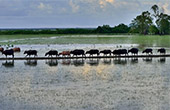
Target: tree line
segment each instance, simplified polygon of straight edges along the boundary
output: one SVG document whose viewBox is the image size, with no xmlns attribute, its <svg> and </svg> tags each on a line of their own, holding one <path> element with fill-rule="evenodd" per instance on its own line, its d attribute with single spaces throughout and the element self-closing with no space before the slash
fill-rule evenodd
<svg viewBox="0 0 170 110">
<path fill-rule="evenodd" d="M 164 13 L 164 9 L 163 8 L 159 8 L 157 5 L 153 5 L 151 8 L 151 12 L 147 11 L 142 12 L 142 14 L 137 16 L 137 17 L 133 19 L 131 24 L 130 25 L 130 33 L 138 33 L 146 35 L 147 34 L 153 34 L 157 35 L 155 34 L 163 35 L 170 34 L 170 15 Z"/>
<path fill-rule="evenodd" d="M 149 11 L 145 11 L 143 12 L 139 15 L 134 18 L 129 25 L 129 26 L 122 23 L 116 26 L 112 27 L 111 27 L 108 25 L 99 26 L 96 28 L 58 28 L 54 30 L 55 29 L 19 29 L 11 30 L 13 29 L 7 30 L 9 29 L 1 30 L 0 31 L 0 35 L 5 34 L 5 35 L 22 34 L 123 34 L 123 33 L 127 34 L 131 33 L 129 34 L 137 33 L 145 35 L 149 34 L 152 35 L 165 35 L 170 34 L 170 15 L 164 13 L 164 9 L 159 7 L 157 6 L 159 5 L 152 5 L 150 13 Z"/>
<path fill-rule="evenodd" d="M 130 29 L 127 25 L 123 24 L 119 24 L 119 25 L 114 27 L 110 27 L 109 25 L 98 26 L 97 28 L 58 28 L 54 30 L 55 29 L 14 29 L 16 30 L 10 29 L 0 30 L 0 35 L 7 35 L 22 34 L 109 34 L 124 33 L 128 33 Z"/>
</svg>

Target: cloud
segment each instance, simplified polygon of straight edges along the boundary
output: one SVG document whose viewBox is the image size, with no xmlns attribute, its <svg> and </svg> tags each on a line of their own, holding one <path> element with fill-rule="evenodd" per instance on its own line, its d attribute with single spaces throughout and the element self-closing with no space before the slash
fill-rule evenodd
<svg viewBox="0 0 170 110">
<path fill-rule="evenodd" d="M 166 3 L 162 5 L 162 7 L 164 11 L 164 13 L 169 14 L 170 14 L 169 4 L 167 3 Z"/>
<path fill-rule="evenodd" d="M 52 6 L 48 4 L 45 4 L 43 3 L 41 1 L 37 7 L 39 9 L 46 12 L 46 13 L 50 13 L 48 14 L 52 13 Z"/>
<path fill-rule="evenodd" d="M 78 11 L 80 7 L 80 6 L 72 2 L 74 1 L 70 0 L 69 3 L 70 7 L 71 6 L 73 14 L 74 13 L 78 12 Z"/>
<path fill-rule="evenodd" d="M 38 8 L 42 10 L 46 8 L 46 6 L 42 3 L 41 2 L 38 6 Z"/>
<path fill-rule="evenodd" d="M 107 6 L 109 4 L 114 4 L 115 1 L 113 0 L 100 0 L 99 3 L 100 7 L 103 8 Z"/>
<path fill-rule="evenodd" d="M 110 3 L 114 3 L 116 1 L 114 0 L 106 0 L 106 2 Z"/>
</svg>

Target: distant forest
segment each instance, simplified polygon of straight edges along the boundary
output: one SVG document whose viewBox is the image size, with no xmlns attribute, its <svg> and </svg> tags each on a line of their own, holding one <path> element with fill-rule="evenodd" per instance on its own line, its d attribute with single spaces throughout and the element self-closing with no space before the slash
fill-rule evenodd
<svg viewBox="0 0 170 110">
<path fill-rule="evenodd" d="M 109 25 L 98 26 L 97 28 L 63 28 L 49 29 L 51 28 L 43 29 L 0 29 L 0 35 L 4 35 L 23 34 L 131 34 L 154 35 L 169 35 L 170 33 L 170 15 L 164 13 L 164 9 L 157 6 L 158 5 L 153 5 L 151 8 L 151 12 L 147 11 L 142 12 L 142 13 L 134 18 L 129 25 L 126 25 L 122 23 L 114 27 L 110 27 Z"/>
</svg>

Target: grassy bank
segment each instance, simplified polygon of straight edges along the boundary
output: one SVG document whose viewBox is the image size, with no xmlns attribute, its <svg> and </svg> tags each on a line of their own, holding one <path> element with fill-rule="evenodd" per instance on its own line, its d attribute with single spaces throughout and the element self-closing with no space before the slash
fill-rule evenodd
<svg viewBox="0 0 170 110">
<path fill-rule="evenodd" d="M 141 35 L 57 35 L 59 34 L 55 35 L 47 34 L 46 35 L 42 34 L 43 35 L 0 35 L 0 44 L 2 45 L 11 44 L 15 45 L 16 44 L 138 44 L 141 46 L 155 46 L 170 47 L 170 35 L 164 36 L 149 35 L 145 36 Z"/>
</svg>

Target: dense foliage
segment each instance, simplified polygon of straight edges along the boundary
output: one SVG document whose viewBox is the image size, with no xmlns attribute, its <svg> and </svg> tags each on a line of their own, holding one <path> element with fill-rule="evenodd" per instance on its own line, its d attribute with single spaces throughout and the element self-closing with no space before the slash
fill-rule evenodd
<svg viewBox="0 0 170 110">
<path fill-rule="evenodd" d="M 114 27 L 110 27 L 109 25 L 98 26 L 97 28 L 66 28 L 50 29 L 19 29 L 11 30 L 13 29 L 7 30 L 1 30 L 0 33 L 2 35 L 6 35 L 21 34 L 101 34 L 116 33 L 128 33 L 130 29 L 127 25 L 123 24 L 119 24 L 119 25 Z"/>
<path fill-rule="evenodd" d="M 151 7 L 152 13 L 148 11 L 142 12 L 142 14 L 137 16 L 137 17 L 133 19 L 131 24 L 130 25 L 131 29 L 130 32 L 133 33 L 138 33 L 146 35 L 147 34 L 154 34 L 165 35 L 170 34 L 170 16 L 166 14 L 165 14 L 163 10 L 159 10 L 161 9 L 156 5 L 154 5 Z"/>
</svg>

